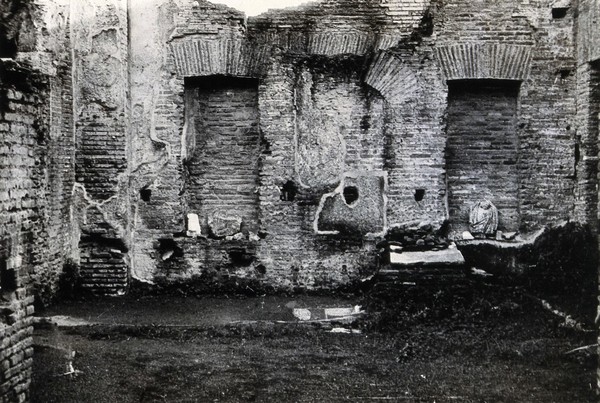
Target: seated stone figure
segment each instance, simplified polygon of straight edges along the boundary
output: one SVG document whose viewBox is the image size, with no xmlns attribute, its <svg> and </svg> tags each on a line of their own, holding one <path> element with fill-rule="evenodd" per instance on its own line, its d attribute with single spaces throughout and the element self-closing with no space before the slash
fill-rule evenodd
<svg viewBox="0 0 600 403">
<path fill-rule="evenodd" d="M 473 205 L 471 209 L 469 224 L 470 232 L 477 238 L 486 237 L 495 235 L 498 225 L 498 215 L 497 208 L 488 200 L 483 200 Z"/>
</svg>

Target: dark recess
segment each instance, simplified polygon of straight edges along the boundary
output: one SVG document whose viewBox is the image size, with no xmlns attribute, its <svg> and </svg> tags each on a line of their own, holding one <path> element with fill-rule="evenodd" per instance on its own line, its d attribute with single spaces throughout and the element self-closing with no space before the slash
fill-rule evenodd
<svg viewBox="0 0 600 403">
<path fill-rule="evenodd" d="M 346 186 L 343 191 L 343 196 L 346 203 L 346 204 L 351 205 L 357 201 L 359 197 L 359 192 L 357 187 L 353 186 Z"/>
<path fill-rule="evenodd" d="M 568 7 L 562 7 L 558 8 L 552 8 L 552 18 L 555 19 L 561 19 L 566 17 L 568 11 Z"/>
<path fill-rule="evenodd" d="M 280 199 L 283 201 L 294 201 L 295 198 L 298 191 L 298 187 L 297 186 L 293 181 L 289 180 L 282 186 L 281 190 Z"/>
<path fill-rule="evenodd" d="M 416 202 L 421 202 L 423 199 L 425 195 L 425 189 L 417 188 L 419 189 L 415 189 L 414 198 Z"/>
<path fill-rule="evenodd" d="M 151 198 L 152 190 L 147 187 L 146 186 L 141 189 L 140 190 L 140 195 L 141 199 L 145 202 L 149 202 Z"/>
</svg>

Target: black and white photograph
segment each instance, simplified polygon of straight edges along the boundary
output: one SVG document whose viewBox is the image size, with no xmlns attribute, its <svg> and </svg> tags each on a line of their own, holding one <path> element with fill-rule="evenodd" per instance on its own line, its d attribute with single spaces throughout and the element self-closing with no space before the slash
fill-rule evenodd
<svg viewBox="0 0 600 403">
<path fill-rule="evenodd" d="M 599 324 L 600 0 L 0 0 L 0 403 L 290 402 L 513 403 L 595 403 L 600 401 Z"/>
</svg>

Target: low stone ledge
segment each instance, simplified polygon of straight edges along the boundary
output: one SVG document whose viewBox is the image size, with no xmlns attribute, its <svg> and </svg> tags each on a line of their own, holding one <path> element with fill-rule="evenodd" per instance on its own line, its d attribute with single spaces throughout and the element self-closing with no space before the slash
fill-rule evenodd
<svg viewBox="0 0 600 403">
<path fill-rule="evenodd" d="M 390 266 L 399 268 L 403 266 L 441 266 L 445 267 L 452 266 L 458 266 L 462 267 L 465 263 L 465 260 L 461 252 L 455 248 L 450 248 L 438 251 L 421 251 L 397 253 L 392 251 L 389 255 Z"/>
</svg>

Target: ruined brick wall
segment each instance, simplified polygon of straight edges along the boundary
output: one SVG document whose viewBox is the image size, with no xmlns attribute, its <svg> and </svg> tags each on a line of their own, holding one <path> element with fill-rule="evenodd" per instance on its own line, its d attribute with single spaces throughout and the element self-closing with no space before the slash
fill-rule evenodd
<svg viewBox="0 0 600 403">
<path fill-rule="evenodd" d="M 519 174 L 517 169 L 518 153 L 517 122 L 517 106 L 518 84 L 504 81 L 482 83 L 477 85 L 472 82 L 453 81 L 449 83 L 446 160 L 450 225 L 459 232 L 468 230 L 470 208 L 473 198 L 473 189 L 477 189 L 477 197 L 481 199 L 493 200 L 498 210 L 499 223 L 497 228 L 502 231 L 517 231 L 519 227 Z"/>
<path fill-rule="evenodd" d="M 501 208 L 503 229 L 529 231 L 574 215 L 578 179 L 576 170 L 574 10 L 568 7 L 553 13 L 550 1 L 507 2 L 431 1 L 325 1 L 291 10 L 276 10 L 245 21 L 240 13 L 226 7 L 200 2 L 155 0 L 147 7 L 132 6 L 130 18 L 132 63 L 131 198 L 134 213 L 130 228 L 132 277 L 146 281 L 177 281 L 196 278 L 243 278 L 279 288 L 327 288 L 353 281 L 375 264 L 375 233 L 409 221 L 428 221 L 439 227 L 448 217 L 463 226 L 469 206 L 485 196 Z M 256 148 L 246 151 L 259 159 L 244 183 L 240 183 L 240 205 L 252 209 L 256 225 L 249 232 L 230 230 L 232 239 L 191 239 L 185 237 L 185 214 L 198 213 L 206 235 L 210 235 L 206 209 L 231 211 L 231 202 L 219 199 L 210 187 L 226 192 L 234 177 L 223 178 L 210 166 L 235 167 L 238 153 L 207 148 L 201 153 L 193 115 L 202 116 L 200 94 L 194 102 L 185 99 L 193 92 L 192 77 L 211 79 L 230 76 L 258 80 Z M 514 90 L 506 103 L 482 101 L 499 123 L 478 128 L 468 124 L 475 111 L 464 115 L 448 96 L 454 80 L 473 80 L 475 87 L 490 80 L 509 80 Z M 494 148 L 483 156 L 500 162 L 482 167 L 466 167 L 467 130 L 481 143 L 488 135 Z M 353 207 L 344 199 L 347 188 L 369 198 Z M 452 188 L 464 167 L 473 179 Z M 506 174 L 503 185 L 490 179 L 497 169 Z M 219 181 L 207 180 L 210 171 L 219 176 Z M 507 131 L 503 138 L 494 137 L 495 130 Z M 454 146 L 454 159 L 446 157 Z"/>
<path fill-rule="evenodd" d="M 50 92 L 47 99 L 48 119 L 46 123 L 48 130 L 44 145 L 45 151 L 39 162 L 43 168 L 43 176 L 38 183 L 44 208 L 41 218 L 40 231 L 36 236 L 45 243 L 34 251 L 34 265 L 33 282 L 38 306 L 42 306 L 52 301 L 58 291 L 64 267 L 70 265 L 72 243 L 70 213 L 73 185 L 75 176 L 74 167 L 75 146 L 73 132 L 73 109 L 69 12 L 70 8 L 68 2 L 63 0 L 45 0 L 38 3 L 36 18 L 36 32 L 23 32 L 35 36 L 35 48 L 20 47 L 16 58 L 28 63 L 36 70 L 43 72 L 48 78 Z"/>
<path fill-rule="evenodd" d="M 258 124 L 258 82 L 254 80 L 215 79 L 211 78 L 196 84 L 186 84 L 186 113 L 189 118 L 186 122 L 189 131 L 187 135 L 193 143 L 193 149 L 188 151 L 189 156 L 186 163 L 185 188 L 188 208 L 203 218 L 204 233 L 208 234 L 211 230 L 207 220 L 211 217 L 220 215 L 238 218 L 247 229 L 256 233 L 258 229 L 258 197 L 256 191 L 258 180 L 259 162 L 261 145 Z M 235 232 L 223 234 L 219 232 L 218 236 L 233 235 L 239 231 L 239 227 Z"/>
<path fill-rule="evenodd" d="M 500 3 L 489 1 L 479 2 L 475 11 L 471 2 L 454 1 L 445 4 L 437 11 L 440 18 L 435 21 L 442 53 L 460 60 L 458 63 L 449 62 L 445 74 L 450 79 L 510 78 L 521 82 L 518 99 L 517 121 L 519 186 L 518 192 L 521 229 L 526 231 L 547 223 L 570 217 L 573 212 L 575 183 L 574 161 L 575 147 L 575 108 L 576 84 L 575 79 L 574 10 L 568 7 L 565 14 L 553 14 L 551 5 L 549 1 L 507 2 Z"/>
<path fill-rule="evenodd" d="M 372 265 L 374 259 L 373 245 L 363 250 L 361 239 L 340 241 L 340 237 L 323 236 L 315 241 L 315 217 L 322 196 L 337 187 L 344 172 L 356 170 L 383 170 L 384 121 L 377 116 L 372 119 L 370 115 L 384 113 L 384 100 L 361 82 L 365 58 L 347 58 L 312 60 L 304 55 L 277 60 L 268 58 L 258 43 L 263 32 L 252 26 L 248 44 L 243 37 L 243 18 L 233 10 L 201 2 L 198 8 L 183 2 L 157 5 L 153 17 L 172 22 L 175 30 L 161 23 L 150 48 L 156 59 L 148 70 L 148 28 L 137 18 L 132 19 L 133 77 L 141 83 L 132 87 L 133 109 L 141 111 L 144 130 L 133 129 L 136 147 L 152 145 L 145 138 L 157 139 L 163 146 L 149 151 L 156 156 L 139 165 L 142 171 L 135 179 L 148 197 L 146 201 L 137 193 L 133 272 L 135 277 L 151 281 L 160 276 L 172 280 L 208 276 L 245 278 L 278 288 L 305 287 L 329 287 L 345 283 L 357 277 L 360 267 Z M 188 158 L 186 147 L 190 121 L 181 122 L 184 83 L 166 74 L 175 70 L 191 77 L 234 74 L 261 79 L 258 89 L 258 106 L 262 139 L 258 144 L 261 154 L 257 160 L 261 172 L 248 187 L 249 197 L 258 202 L 257 222 L 249 227 L 251 234 L 237 228 L 237 240 L 192 240 L 181 238 L 185 213 L 200 213 L 201 221 L 204 206 L 213 204 L 225 214 L 230 209 L 226 201 L 192 199 L 183 204 L 179 185 L 188 190 L 188 184 L 197 181 L 202 186 L 216 186 L 215 181 L 202 181 L 190 176 L 202 160 L 183 171 L 180 158 Z M 314 29 L 308 52 L 344 53 L 344 46 L 359 50 L 364 43 L 348 37 L 346 45 L 333 41 L 327 42 L 322 30 Z M 346 31 L 351 26 L 339 10 L 329 25 Z M 155 124 L 146 117 L 154 114 L 175 116 L 163 125 Z M 282 188 L 287 181 L 297 194 L 294 200 L 286 200 L 282 195 Z M 247 58 L 230 55 L 237 50 L 257 45 Z M 221 150 L 224 166 L 235 163 L 236 157 Z M 172 54 L 166 53 L 159 40 L 172 39 Z M 155 82 L 152 104 L 147 101 L 149 80 Z M 333 144 L 325 134 L 333 130 L 337 133 L 338 144 Z M 386 19 L 380 5 L 370 5 L 371 11 Z M 204 59 L 189 49 L 205 50 L 211 54 Z M 296 35 L 304 35 L 307 30 L 296 28 Z M 189 34 L 201 32 L 203 41 Z M 145 50 L 137 62 L 137 48 Z M 327 154 L 314 151 L 321 147 L 327 148 Z M 319 163 L 319 169 L 310 169 L 310 163 Z M 272 28 L 277 29 L 277 23 L 263 22 Z M 340 77 L 338 67 L 348 72 Z M 343 143 L 348 145 L 342 150 L 336 149 Z M 147 8 L 135 12 L 150 13 Z M 325 14 L 321 9 L 314 16 Z"/>
<path fill-rule="evenodd" d="M 576 165 L 578 182 L 576 213 L 590 222 L 597 220 L 598 210 L 598 194 L 597 190 L 598 182 L 598 117 L 600 101 L 600 49 L 598 31 L 598 27 L 600 23 L 600 3 L 596 0 L 585 0 L 579 2 L 578 30 L 576 35 L 578 48 L 577 67 L 577 129 L 578 149 Z"/>
<path fill-rule="evenodd" d="M 79 283 L 84 289 L 105 294 L 123 294 L 128 286 L 128 275 L 125 254 L 127 250 L 126 231 L 128 216 L 128 196 L 125 187 L 129 184 L 126 175 L 127 166 L 128 86 L 127 58 L 128 54 L 127 1 L 102 1 L 79 1 L 71 3 L 71 17 L 73 53 L 74 101 L 76 151 L 76 178 L 73 213 L 76 221 L 75 234 L 78 246 L 74 259 L 79 268 Z"/>
<path fill-rule="evenodd" d="M 600 132 L 600 30 L 600 0 L 580 0 L 578 6 L 577 47 L 578 45 L 577 73 L 578 97 L 577 95 L 578 138 L 579 150 L 576 168 L 577 168 L 579 181 L 577 206 L 576 213 L 592 223 L 591 227 L 596 233 L 596 242 L 598 242 L 597 234 L 598 230 L 598 178 L 598 140 Z M 597 373 L 597 384 L 600 389 L 600 367 Z"/>
<path fill-rule="evenodd" d="M 50 88 L 47 77 L 34 73 L 11 60 L 3 60 L 0 64 L 0 137 L 2 145 L 0 149 L 0 204 L 0 333 L 1 341 L 0 358 L 2 365 L 0 372 L 0 397 L 5 401 L 27 401 L 32 361 L 32 320 L 34 297 L 34 275 L 61 269 L 53 266 L 60 263 L 54 256 L 63 252 L 58 240 L 49 240 L 47 234 L 50 227 L 48 220 L 54 206 L 46 206 L 47 176 L 53 165 L 52 158 L 58 150 L 51 148 L 53 141 L 49 138 Z M 47 256 L 50 261 L 42 261 Z"/>
<path fill-rule="evenodd" d="M 55 298 L 60 286 L 61 275 L 71 252 L 70 202 L 74 178 L 74 153 L 70 43 L 68 18 L 69 12 L 68 4 L 63 1 L 27 2 L 26 8 L 13 8 L 21 11 L 12 19 L 14 52 L 0 62 L 0 208 L 0 338 L 2 345 L 0 352 L 0 398 L 4 401 L 27 401 L 33 350 L 32 343 L 32 316 L 35 304 L 43 307 Z"/>
</svg>

